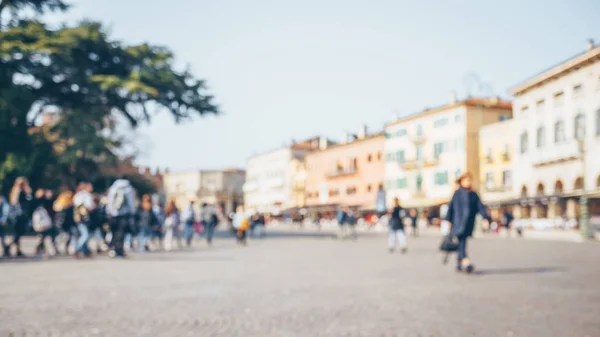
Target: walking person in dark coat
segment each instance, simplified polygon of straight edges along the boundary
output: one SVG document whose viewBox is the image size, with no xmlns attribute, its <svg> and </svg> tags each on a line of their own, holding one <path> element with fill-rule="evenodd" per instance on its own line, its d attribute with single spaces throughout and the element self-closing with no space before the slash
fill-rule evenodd
<svg viewBox="0 0 600 337">
<path fill-rule="evenodd" d="M 393 201 L 394 202 L 393 207 L 390 211 L 389 229 L 388 240 L 388 248 L 390 253 L 393 253 L 395 249 L 396 243 L 399 245 L 403 254 L 406 253 L 407 249 L 406 236 L 404 230 L 404 225 L 403 221 L 405 216 L 405 211 L 400 205 L 399 200 L 396 196 Z"/>
<path fill-rule="evenodd" d="M 467 255 L 467 239 L 472 235 L 475 224 L 475 218 L 478 212 L 483 216 L 485 220 L 489 222 L 490 218 L 485 207 L 482 203 L 476 192 L 471 189 L 472 185 L 472 175 L 469 173 L 464 173 L 458 180 L 459 188 L 455 192 L 449 205 L 446 219 L 451 225 L 451 233 L 458 238 L 459 243 L 458 252 L 457 271 L 463 271 L 472 272 L 474 268 Z"/>
</svg>

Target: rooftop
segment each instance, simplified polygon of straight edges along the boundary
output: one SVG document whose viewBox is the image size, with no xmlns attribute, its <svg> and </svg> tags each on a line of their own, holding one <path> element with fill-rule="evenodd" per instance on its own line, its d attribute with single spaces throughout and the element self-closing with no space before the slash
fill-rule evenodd
<svg viewBox="0 0 600 337">
<path fill-rule="evenodd" d="M 542 85 L 550 80 L 557 78 L 573 70 L 575 70 L 587 64 L 600 61 L 600 45 L 594 46 L 593 41 L 588 41 L 588 49 L 585 51 L 576 55 L 533 76 L 521 83 L 511 88 L 509 91 L 512 95 L 521 95 L 535 87 Z"/>
<path fill-rule="evenodd" d="M 324 152 L 334 149 L 337 149 L 342 147 L 349 146 L 368 140 L 384 136 L 384 133 L 385 132 L 381 131 L 376 133 L 366 135 L 366 136 L 361 138 L 355 136 L 355 138 L 351 141 L 346 142 L 342 143 L 338 143 L 331 145 L 330 144 L 327 148 L 316 150 L 306 155 L 308 156 Z"/>
<path fill-rule="evenodd" d="M 512 110 L 512 102 L 510 101 L 503 100 L 497 97 L 470 97 L 464 100 L 432 108 L 427 108 L 423 110 L 400 118 L 387 124 L 386 127 L 395 125 L 438 113 L 459 107 L 466 106 L 472 107 L 483 106 L 487 108 L 491 108 Z"/>
</svg>

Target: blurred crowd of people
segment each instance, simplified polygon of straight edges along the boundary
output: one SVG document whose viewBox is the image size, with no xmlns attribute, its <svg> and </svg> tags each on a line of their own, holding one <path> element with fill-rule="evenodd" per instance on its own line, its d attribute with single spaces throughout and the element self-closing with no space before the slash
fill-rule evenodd
<svg viewBox="0 0 600 337">
<path fill-rule="evenodd" d="M 145 252 L 155 250 L 169 251 L 175 248 L 191 247 L 194 237 L 200 235 L 204 237 L 208 245 L 212 244 L 216 227 L 221 223 L 225 223 L 232 228 L 239 243 L 246 244 L 247 233 L 251 231 L 260 237 L 264 236 L 265 218 L 259 214 L 248 215 L 240 206 L 235 214 L 226 215 L 221 208 L 203 203 L 199 209 L 193 200 L 182 210 L 178 209 L 174 201 L 170 200 L 164 205 L 147 194 L 138 196 L 135 190 L 127 179 L 117 179 L 105 194 L 94 193 L 93 186 L 90 182 L 84 181 L 80 182 L 75 190 L 63 190 L 57 195 L 50 189 L 37 189 L 34 193 L 27 179 L 21 177 L 16 179 L 8 197 L 0 196 L 0 240 L 4 257 L 23 257 L 22 240 L 24 235 L 33 231 L 38 239 L 33 255 L 73 255 L 78 258 L 90 258 L 93 250 L 96 254 L 107 253 L 112 257 L 124 257 L 127 251 Z M 11 229 L 12 239 L 9 239 L 7 227 Z M 46 247 L 47 240 L 50 244 L 51 250 Z M 67 240 L 58 240 L 59 236 Z"/>
</svg>

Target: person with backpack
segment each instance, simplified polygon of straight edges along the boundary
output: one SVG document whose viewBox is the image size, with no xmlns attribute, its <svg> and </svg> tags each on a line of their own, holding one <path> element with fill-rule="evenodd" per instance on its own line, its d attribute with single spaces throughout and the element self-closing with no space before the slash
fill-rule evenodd
<svg viewBox="0 0 600 337">
<path fill-rule="evenodd" d="M 2 251 L 5 257 L 9 257 L 9 247 L 5 240 L 6 231 L 6 227 L 8 222 L 8 218 L 10 210 L 10 205 L 8 201 L 0 194 L 0 243 L 2 247 Z"/>
<path fill-rule="evenodd" d="M 15 245 L 17 257 L 24 257 L 21 248 L 20 241 L 22 236 L 26 233 L 27 227 L 32 215 L 32 202 L 33 204 L 32 190 L 26 177 L 20 177 L 16 179 L 10 194 L 9 200 L 10 204 L 9 220 L 13 226 L 14 230 L 14 237 L 12 242 L 7 251 L 10 250 L 10 246 Z"/>
<path fill-rule="evenodd" d="M 164 226 L 165 218 L 165 212 L 163 207 L 160 202 L 157 200 L 153 203 L 152 210 L 158 222 L 152 227 L 151 240 L 153 247 L 163 247 Z M 158 241 L 158 244 L 155 244 L 155 241 Z"/>
<path fill-rule="evenodd" d="M 73 238 L 76 227 L 74 218 L 73 197 L 73 192 L 68 190 L 59 194 L 54 203 L 53 204 L 53 210 L 55 214 L 54 220 L 55 226 L 65 232 L 69 236 L 65 244 L 65 254 L 68 255 L 69 253 L 69 248 Z"/>
<path fill-rule="evenodd" d="M 122 178 L 116 180 L 109 189 L 108 196 L 108 202 L 106 208 L 106 212 L 110 220 L 112 235 L 110 257 L 125 257 L 124 244 L 126 231 L 130 230 L 133 225 L 135 210 L 135 191 L 127 179 Z"/>
<path fill-rule="evenodd" d="M 52 190 L 38 190 L 36 193 L 34 202 L 35 208 L 32 218 L 33 228 L 38 234 L 39 242 L 36 248 L 36 255 L 41 255 L 46 253 L 45 245 L 44 243 L 46 238 L 50 237 L 56 255 L 60 254 L 59 250 L 56 243 L 57 231 L 54 220 L 55 216 L 55 213 L 53 209 L 54 197 Z"/>
<path fill-rule="evenodd" d="M 96 252 L 99 254 L 103 252 L 103 245 L 106 245 L 106 232 L 105 228 L 108 220 L 106 214 L 106 207 L 105 202 L 102 202 L 102 198 L 99 194 L 94 194 L 93 198 L 95 207 L 90 214 L 89 228 L 90 238 L 95 238 L 96 246 L 95 244 Z"/>
<path fill-rule="evenodd" d="M 475 219 L 478 212 L 489 223 L 491 219 L 487 212 L 486 206 L 484 206 L 476 192 L 472 190 L 472 182 L 473 176 L 469 173 L 464 173 L 457 181 L 460 187 L 456 190 L 452 198 L 447 211 L 446 218 L 451 227 L 450 231 L 452 236 L 458 238 L 458 248 L 457 271 L 470 273 L 475 269 L 468 257 L 467 252 L 467 239 L 472 236 L 475 225 Z"/>
<path fill-rule="evenodd" d="M 92 184 L 88 182 L 81 182 L 78 186 L 76 194 L 75 193 L 73 201 L 74 209 L 74 220 L 76 224 L 76 249 L 75 254 L 76 258 L 86 257 L 90 257 L 91 255 L 88 244 L 89 239 L 91 215 L 96 207 L 92 193 L 93 189 Z"/>
</svg>

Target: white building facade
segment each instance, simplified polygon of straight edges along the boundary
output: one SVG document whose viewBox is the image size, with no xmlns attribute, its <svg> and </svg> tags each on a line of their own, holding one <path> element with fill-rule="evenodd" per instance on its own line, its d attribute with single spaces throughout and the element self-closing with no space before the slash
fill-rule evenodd
<svg viewBox="0 0 600 337">
<path fill-rule="evenodd" d="M 600 48 L 590 43 L 586 51 L 538 75 L 511 89 L 511 94 L 515 95 L 514 114 L 517 127 L 514 143 L 516 148 L 513 193 L 522 197 L 522 202 L 516 215 L 521 218 L 552 218 L 566 214 L 569 219 L 576 219 L 579 215 L 578 198 L 584 193 L 593 198 L 600 194 L 600 100 Z M 589 205 L 593 214 L 598 212 L 597 200 Z"/>
<path fill-rule="evenodd" d="M 469 99 L 433 109 L 426 110 L 417 114 L 400 119 L 387 125 L 385 129 L 386 140 L 384 145 L 386 157 L 385 179 L 387 204 L 391 205 L 393 197 L 399 197 L 402 207 L 436 207 L 449 201 L 456 188 L 455 180 L 464 172 L 471 172 L 476 178 L 479 174 L 479 126 L 509 118 L 512 114 L 512 107 L 510 103 L 496 98 L 490 99 Z M 478 184 L 477 179 L 473 183 Z"/>
<path fill-rule="evenodd" d="M 307 141 L 251 157 L 248 162 L 246 169 L 246 181 L 243 189 L 246 210 L 253 212 L 278 215 L 285 210 L 303 206 L 304 202 L 303 198 L 304 190 L 299 190 L 303 185 L 302 176 L 305 180 L 305 171 L 302 164 L 305 154 L 328 144 L 326 139 L 314 138 Z"/>
</svg>

